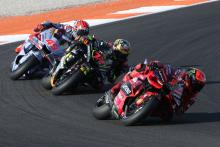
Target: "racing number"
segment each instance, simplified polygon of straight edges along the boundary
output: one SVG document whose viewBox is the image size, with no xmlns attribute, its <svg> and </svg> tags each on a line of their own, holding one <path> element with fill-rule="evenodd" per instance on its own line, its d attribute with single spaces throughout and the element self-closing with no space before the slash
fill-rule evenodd
<svg viewBox="0 0 220 147">
<path fill-rule="evenodd" d="M 123 84 L 122 86 L 123 90 L 124 91 L 126 95 L 128 95 L 132 92 L 128 86 L 127 84 Z"/>
<path fill-rule="evenodd" d="M 50 46 L 53 51 L 58 49 L 58 47 L 56 43 L 52 40 L 48 40 L 48 38 L 46 41 L 49 46 Z"/>
</svg>

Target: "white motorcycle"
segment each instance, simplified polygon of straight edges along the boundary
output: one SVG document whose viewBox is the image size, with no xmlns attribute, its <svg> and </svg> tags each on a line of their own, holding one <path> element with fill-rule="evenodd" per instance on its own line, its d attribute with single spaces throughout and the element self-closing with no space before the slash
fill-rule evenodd
<svg viewBox="0 0 220 147">
<path fill-rule="evenodd" d="M 15 58 L 11 65 L 11 70 L 10 77 L 12 80 L 16 80 L 23 76 L 27 76 L 33 74 L 39 70 L 48 69 L 47 71 L 48 71 L 52 68 L 55 63 L 55 58 L 60 58 L 63 56 L 65 48 L 69 47 L 67 42 L 61 45 L 60 46 L 60 41 L 54 36 L 56 30 L 55 28 L 51 28 L 42 32 L 29 35 L 29 36 L 24 43 L 16 48 L 21 50 L 20 51 Z"/>
</svg>

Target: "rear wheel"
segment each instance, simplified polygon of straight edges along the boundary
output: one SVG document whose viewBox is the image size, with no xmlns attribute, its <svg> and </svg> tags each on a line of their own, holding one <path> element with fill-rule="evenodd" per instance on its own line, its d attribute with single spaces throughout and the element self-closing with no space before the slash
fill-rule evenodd
<svg viewBox="0 0 220 147">
<path fill-rule="evenodd" d="M 19 66 L 16 70 L 12 71 L 11 70 L 10 77 L 12 80 L 16 80 L 18 79 L 29 70 L 38 64 L 39 64 L 39 62 L 37 58 L 33 55 L 31 55 L 25 62 L 20 65 Z"/>
<path fill-rule="evenodd" d="M 70 73 L 67 74 L 63 74 L 61 77 L 60 75 L 60 78 L 56 80 L 55 87 L 53 87 L 52 92 L 55 95 L 60 95 L 66 91 L 70 89 L 73 89 L 77 87 L 79 83 L 80 81 L 81 83 L 83 76 L 84 78 L 84 74 L 80 71 L 77 71 L 72 74 Z"/>
<path fill-rule="evenodd" d="M 174 114 L 173 109 L 169 102 L 165 101 L 165 98 L 164 101 L 163 100 L 158 108 L 160 117 L 163 122 L 167 122 L 171 121 L 173 117 L 173 112 Z"/>
<path fill-rule="evenodd" d="M 153 111 L 158 105 L 159 104 L 159 100 L 155 97 L 151 97 L 140 106 L 135 106 L 135 104 L 132 104 L 128 106 L 126 112 L 125 110 L 125 115 L 121 120 L 124 125 L 129 126 L 134 125 L 138 122 L 150 115 Z"/>
<path fill-rule="evenodd" d="M 170 122 L 173 118 L 173 113 L 172 112 L 169 112 L 165 113 L 160 117 L 162 121 L 166 123 L 166 122 Z"/>
</svg>

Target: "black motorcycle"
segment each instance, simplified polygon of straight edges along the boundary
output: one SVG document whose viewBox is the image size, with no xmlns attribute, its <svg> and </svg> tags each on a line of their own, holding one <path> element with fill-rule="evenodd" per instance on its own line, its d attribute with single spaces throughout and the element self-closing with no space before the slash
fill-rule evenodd
<svg viewBox="0 0 220 147">
<path fill-rule="evenodd" d="M 91 83 L 95 80 L 94 79 L 98 80 L 100 76 L 100 70 L 97 66 L 93 59 L 94 53 L 98 54 L 97 53 L 97 52 L 101 55 L 102 53 L 94 48 L 91 44 L 87 45 L 81 44 L 77 44 L 72 46 L 69 48 L 73 48 L 70 50 L 78 53 L 73 55 L 74 60 L 71 60 L 71 63 L 68 63 L 68 67 L 66 64 L 65 66 L 66 59 L 70 54 L 67 53 L 66 55 L 62 57 L 60 61 L 49 73 L 49 74 L 42 79 L 42 83 L 44 88 L 49 89 L 47 90 L 52 89 L 52 93 L 55 95 L 60 95 L 68 91 L 68 90 L 72 90 L 76 88 L 80 85 L 89 85 L 93 87 L 94 88 L 98 88 L 93 86 L 95 86 L 95 85 Z M 106 71 L 103 67 L 102 72 Z M 93 51 L 96 50 L 96 52 Z"/>
</svg>

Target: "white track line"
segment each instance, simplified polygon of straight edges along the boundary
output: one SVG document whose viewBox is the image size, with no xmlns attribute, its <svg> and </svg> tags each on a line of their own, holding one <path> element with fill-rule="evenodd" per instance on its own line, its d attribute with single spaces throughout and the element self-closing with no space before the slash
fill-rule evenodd
<svg viewBox="0 0 220 147">
<path fill-rule="evenodd" d="M 120 11 L 118 11 L 111 14 L 128 14 L 143 13 L 155 13 L 164 12 L 170 10 L 181 8 L 185 6 L 186 5 L 175 5 L 171 6 L 149 6 L 143 7 L 132 9 Z"/>
</svg>

